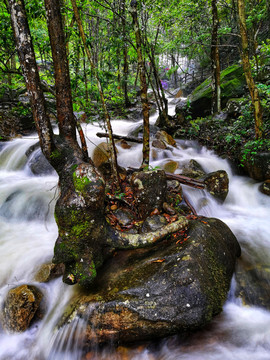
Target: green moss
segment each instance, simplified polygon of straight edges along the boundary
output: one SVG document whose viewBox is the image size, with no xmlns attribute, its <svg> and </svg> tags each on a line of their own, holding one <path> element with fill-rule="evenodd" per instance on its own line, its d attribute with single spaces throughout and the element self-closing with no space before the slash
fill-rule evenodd
<svg viewBox="0 0 270 360">
<path fill-rule="evenodd" d="M 232 65 L 221 72 L 221 76 L 220 79 L 221 83 L 222 97 L 231 97 L 241 95 L 243 87 L 245 80 L 242 67 L 238 65 Z M 208 78 L 194 90 L 191 96 L 193 102 L 200 98 L 206 97 L 211 99 L 212 95 L 211 82 L 211 78 Z"/>
<path fill-rule="evenodd" d="M 84 235 L 84 236 L 88 233 L 90 228 L 90 223 L 89 225 L 88 221 L 84 221 L 83 223 L 77 224 L 72 227 L 70 234 L 72 236 L 79 237 Z"/>
<path fill-rule="evenodd" d="M 57 149 L 53 151 L 50 156 L 52 159 L 56 159 L 60 158 L 61 154 L 59 150 L 57 150 Z"/>
<path fill-rule="evenodd" d="M 73 182 L 76 190 L 80 192 L 84 192 L 87 185 L 91 183 L 91 181 L 86 176 L 82 177 L 78 177 L 76 173 L 77 172 L 73 172 Z"/>
</svg>

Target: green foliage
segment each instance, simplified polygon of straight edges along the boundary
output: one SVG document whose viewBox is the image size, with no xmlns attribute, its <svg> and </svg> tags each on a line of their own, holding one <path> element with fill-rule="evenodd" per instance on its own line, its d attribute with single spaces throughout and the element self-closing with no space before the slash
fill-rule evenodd
<svg viewBox="0 0 270 360">
<path fill-rule="evenodd" d="M 244 164 L 247 160 L 253 162 L 257 153 L 262 152 L 269 152 L 270 150 L 270 139 L 262 139 L 260 140 L 251 140 L 246 143 L 243 148 L 241 154 L 241 166 L 244 166 Z"/>
</svg>

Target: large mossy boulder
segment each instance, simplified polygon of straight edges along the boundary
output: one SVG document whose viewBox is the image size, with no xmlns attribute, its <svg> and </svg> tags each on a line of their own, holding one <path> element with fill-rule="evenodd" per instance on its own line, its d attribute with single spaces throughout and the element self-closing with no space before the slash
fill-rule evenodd
<svg viewBox="0 0 270 360">
<path fill-rule="evenodd" d="M 227 101 L 232 98 L 236 98 L 240 97 L 244 94 L 245 90 L 245 79 L 241 65 L 234 65 L 229 67 L 221 72 L 221 105 L 223 109 L 226 105 Z M 211 110 L 212 91 L 211 84 L 211 78 L 208 78 L 200 85 L 194 90 L 188 98 L 188 108 L 189 114 L 192 118 L 203 117 L 211 114 Z M 181 105 L 176 106 L 176 112 L 177 116 L 181 118 L 182 111 L 187 112 Z"/>
<path fill-rule="evenodd" d="M 175 334 L 184 334 L 203 327 L 208 324 L 215 315 L 219 314 L 226 299 L 235 265 L 236 257 L 240 255 L 240 247 L 235 237 L 230 230 L 222 221 L 215 219 L 202 218 L 197 220 L 191 220 L 187 230 L 166 239 L 150 248 L 123 251 L 119 251 L 109 260 L 101 271 L 97 280 L 90 291 L 86 294 L 78 294 L 73 303 L 59 325 L 61 326 L 77 316 L 87 318 L 87 324 L 84 335 L 88 344 L 113 342 L 128 343 L 136 341 L 159 338 Z"/>
</svg>

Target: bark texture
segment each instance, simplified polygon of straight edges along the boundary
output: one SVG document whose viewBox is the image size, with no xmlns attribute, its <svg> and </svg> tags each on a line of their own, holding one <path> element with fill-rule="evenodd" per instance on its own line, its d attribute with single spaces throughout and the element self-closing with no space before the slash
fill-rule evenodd
<svg viewBox="0 0 270 360">
<path fill-rule="evenodd" d="M 262 105 L 261 105 L 258 88 L 256 87 L 255 82 L 252 75 L 250 62 L 249 59 L 249 43 L 248 39 L 246 22 L 245 1 L 243 0 L 238 0 L 238 9 L 240 32 L 241 36 L 242 48 L 242 59 L 243 67 L 247 83 L 251 97 L 254 109 L 255 127 L 255 136 L 257 140 L 263 137 L 263 118 L 262 120 L 263 112 Z"/>
<path fill-rule="evenodd" d="M 142 105 L 143 117 L 143 121 L 144 125 L 143 130 L 143 165 L 149 165 L 149 106 L 147 94 L 147 89 L 146 74 L 145 63 L 143 58 L 141 34 L 137 11 L 137 0 L 132 0 L 130 4 L 130 11 L 132 16 L 135 35 L 136 41 L 136 46 L 138 61 L 138 65 L 140 80 L 140 93 Z"/>
<path fill-rule="evenodd" d="M 54 149 L 52 128 L 46 112 L 46 107 L 37 66 L 29 28 L 25 8 L 23 1 L 9 0 L 11 19 L 17 51 L 19 58 L 28 93 L 31 100 L 31 105 L 35 124 L 37 129 L 42 150 L 47 159 L 49 159 Z"/>
<path fill-rule="evenodd" d="M 212 87 L 213 91 L 212 100 L 212 113 L 219 112 L 221 111 L 221 99 L 220 76 L 220 60 L 219 56 L 218 37 L 218 25 L 219 21 L 218 17 L 217 0 L 212 0 L 211 4 L 212 6 L 212 17 L 213 21 L 212 28 L 211 54 L 212 74 Z"/>
</svg>

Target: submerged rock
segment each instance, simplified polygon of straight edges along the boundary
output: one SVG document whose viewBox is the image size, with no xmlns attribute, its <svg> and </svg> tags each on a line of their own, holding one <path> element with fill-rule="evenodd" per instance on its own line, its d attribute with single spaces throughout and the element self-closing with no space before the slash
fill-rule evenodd
<svg viewBox="0 0 270 360">
<path fill-rule="evenodd" d="M 34 286 L 30 285 L 21 285 L 9 291 L 5 300 L 3 310 L 3 317 L 4 327 L 8 330 L 12 332 L 22 332 L 28 329 L 38 310 L 43 296 L 40 290 Z"/>
<path fill-rule="evenodd" d="M 269 277 L 270 269 L 269 264 L 253 264 L 246 260 L 240 259 L 237 263 L 235 276 L 236 282 L 236 287 L 235 296 L 241 298 L 242 302 L 246 305 L 258 306 L 263 307 L 269 310 L 270 308 L 270 286 Z"/>
<path fill-rule="evenodd" d="M 33 174 L 39 176 L 45 175 L 56 174 L 55 170 L 45 157 L 42 152 L 40 148 L 36 149 L 35 150 L 35 145 L 29 149 L 26 153 L 26 154 L 29 158 L 28 163 L 28 165 Z"/>
<path fill-rule="evenodd" d="M 88 344 L 114 342 L 125 343 L 168 336 L 174 334 L 181 334 L 193 331 L 207 325 L 215 315 L 219 314 L 226 299 L 234 269 L 236 257 L 240 255 L 240 247 L 235 237 L 227 226 L 218 219 L 204 219 L 191 222 L 187 233 L 166 239 L 150 248 L 139 249 L 130 251 L 119 251 L 109 260 L 101 271 L 98 279 L 88 294 L 79 294 L 71 307 L 71 313 L 65 315 L 60 326 L 77 316 L 87 318 L 87 324 L 84 335 Z"/>
</svg>

